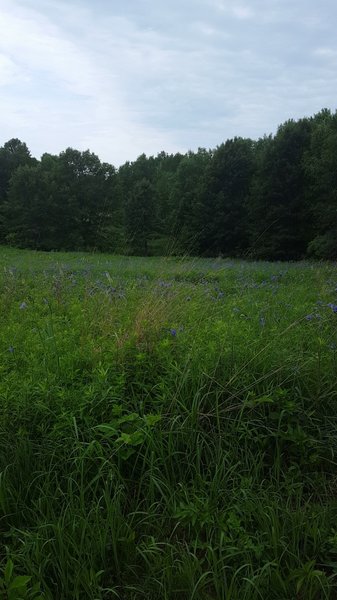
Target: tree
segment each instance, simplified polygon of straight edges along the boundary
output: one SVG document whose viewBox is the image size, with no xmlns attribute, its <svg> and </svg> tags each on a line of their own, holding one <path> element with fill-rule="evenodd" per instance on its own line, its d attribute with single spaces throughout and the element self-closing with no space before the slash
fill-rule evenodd
<svg viewBox="0 0 337 600">
<path fill-rule="evenodd" d="M 149 242 L 153 233 L 154 211 L 154 191 L 152 185 L 146 177 L 137 182 L 129 195 L 125 208 L 125 220 L 127 240 L 132 254 L 138 254 L 147 256 L 149 252 Z"/>
<path fill-rule="evenodd" d="M 189 152 L 185 156 L 179 163 L 171 193 L 170 201 L 173 207 L 172 215 L 168 222 L 170 229 L 176 240 L 178 249 L 182 252 L 193 253 L 198 254 L 202 249 L 202 239 L 209 239 L 208 235 L 208 230 L 210 222 L 211 207 L 202 205 L 202 194 L 205 188 L 205 170 L 211 159 L 211 153 L 203 149 L 199 149 L 197 153 Z"/>
<path fill-rule="evenodd" d="M 10 179 L 18 167 L 22 166 L 35 164 L 37 161 L 31 157 L 31 155 L 27 145 L 15 137 L 4 144 L 4 146 L 0 148 L 0 242 L 4 243 L 7 233 L 2 215 L 3 210 L 2 209 L 3 205 L 7 200 L 8 191 Z"/>
<path fill-rule="evenodd" d="M 4 204 L 2 212 L 5 225 L 7 231 L 6 240 L 19 246 L 45 250 L 58 249 L 66 250 L 80 248 L 82 243 L 78 236 L 77 226 L 76 201 L 62 181 L 59 175 L 59 159 L 50 155 L 44 155 L 39 164 L 31 166 L 27 165 L 17 168 L 11 178 L 9 187 L 7 200 Z"/>
<path fill-rule="evenodd" d="M 306 154 L 305 161 L 305 167 L 308 180 L 306 202 L 311 224 L 311 235 L 308 245 L 308 253 L 316 258 L 331 259 L 337 259 L 337 112 L 333 116 L 330 111 L 325 109 L 313 117 L 313 131 L 310 147 Z"/>
<path fill-rule="evenodd" d="M 247 202 L 254 165 L 254 145 L 251 139 L 235 138 L 226 142 L 215 150 L 205 172 L 204 183 L 203 202 L 205 206 L 204 215 L 200 215 L 204 221 L 208 212 L 209 229 L 208 237 L 204 236 L 202 242 L 202 251 L 206 253 L 236 256 L 242 254 L 247 247 L 248 242 L 247 235 Z"/>
<path fill-rule="evenodd" d="M 285 260 L 302 258 L 305 254 L 308 242 L 308 221 L 305 203 L 305 196 L 307 181 L 304 165 L 304 155 L 310 144 L 312 125 L 310 119 L 302 119 L 297 122 L 289 121 L 279 127 L 274 139 L 270 136 L 259 140 L 256 146 L 256 169 L 252 185 L 249 206 L 251 251 L 252 255 L 260 258 Z"/>
<path fill-rule="evenodd" d="M 13 138 L 4 144 L 4 146 L 0 148 L 0 201 L 4 201 L 6 197 L 9 181 L 14 171 L 20 166 L 34 163 L 36 159 L 32 159 L 30 152 L 26 144 L 22 142 L 17 138 Z"/>
</svg>

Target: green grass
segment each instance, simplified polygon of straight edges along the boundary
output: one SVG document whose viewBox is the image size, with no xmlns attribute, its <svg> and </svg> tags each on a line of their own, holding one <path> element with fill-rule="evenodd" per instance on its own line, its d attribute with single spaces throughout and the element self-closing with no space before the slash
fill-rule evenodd
<svg viewBox="0 0 337 600">
<path fill-rule="evenodd" d="M 102 255 L 37 253 L 4 249 L 0 253 L 1 290 L 0 354 L 0 526 L 2 579 L 0 585 L 4 597 L 55 600 L 109 599 L 132 600 L 316 600 L 337 598 L 337 485 L 335 457 L 337 446 L 337 392 L 336 388 L 337 318 L 332 305 L 337 304 L 337 270 L 333 264 L 254 263 L 224 260 L 131 258 Z M 16 576 L 27 576 L 14 587 Z"/>
</svg>

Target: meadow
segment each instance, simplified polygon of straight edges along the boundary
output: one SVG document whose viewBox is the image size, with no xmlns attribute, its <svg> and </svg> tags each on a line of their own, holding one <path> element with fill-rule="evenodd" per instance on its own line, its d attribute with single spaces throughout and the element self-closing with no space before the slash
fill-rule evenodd
<svg viewBox="0 0 337 600">
<path fill-rule="evenodd" d="M 267 263 L 222 259 L 138 258 L 68 253 L 41 253 L 3 248 L 0 252 L 0 518 L 0 598 L 39 600 L 316 600 L 337 598 L 337 419 L 337 271 L 334 263 Z"/>
</svg>

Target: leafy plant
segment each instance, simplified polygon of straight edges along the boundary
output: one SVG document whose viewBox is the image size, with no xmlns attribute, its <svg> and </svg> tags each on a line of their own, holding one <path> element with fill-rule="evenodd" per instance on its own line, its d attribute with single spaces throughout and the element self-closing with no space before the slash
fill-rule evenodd
<svg viewBox="0 0 337 600">
<path fill-rule="evenodd" d="M 3 574 L 0 578 L 0 589 L 1 597 L 5 600 L 44 600 L 43 596 L 40 592 L 39 584 L 31 585 L 32 576 L 14 575 L 14 564 L 9 558 L 4 569 Z"/>
</svg>

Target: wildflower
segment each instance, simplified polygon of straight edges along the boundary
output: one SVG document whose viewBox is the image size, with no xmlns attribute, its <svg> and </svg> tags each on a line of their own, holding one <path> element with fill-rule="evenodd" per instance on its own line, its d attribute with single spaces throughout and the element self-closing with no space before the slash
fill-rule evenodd
<svg viewBox="0 0 337 600">
<path fill-rule="evenodd" d="M 171 330 L 170 328 L 170 333 L 174 338 L 177 334 L 177 330 L 173 328 Z"/>
<path fill-rule="evenodd" d="M 28 307 L 27 303 L 23 301 L 20 305 L 20 310 L 24 310 L 28 308 Z"/>
<path fill-rule="evenodd" d="M 305 317 L 307 321 L 309 321 L 313 320 L 314 316 L 315 315 L 309 314 L 307 315 L 305 316 L 307 317 Z"/>
<path fill-rule="evenodd" d="M 327 306 L 331 308 L 334 313 L 337 313 L 337 305 L 333 303 L 329 303 Z"/>
<path fill-rule="evenodd" d="M 260 326 L 263 327 L 265 326 L 266 322 L 265 318 L 262 315 L 259 319 Z"/>
<path fill-rule="evenodd" d="M 337 348 L 337 344 L 334 342 L 332 342 L 329 346 L 328 345 L 329 349 L 335 351 Z"/>
<path fill-rule="evenodd" d="M 10 353 L 14 353 L 14 349 L 15 350 L 13 346 L 9 346 L 8 350 Z"/>
</svg>

